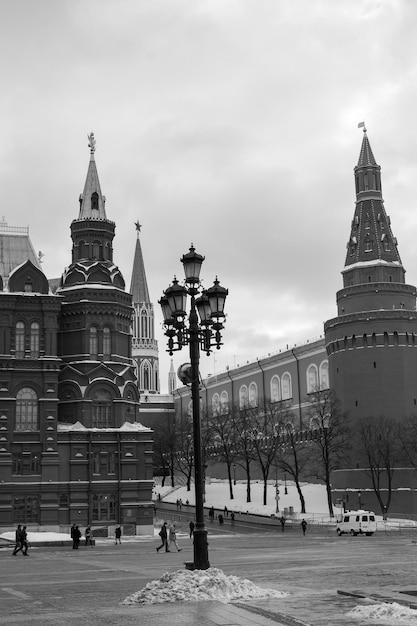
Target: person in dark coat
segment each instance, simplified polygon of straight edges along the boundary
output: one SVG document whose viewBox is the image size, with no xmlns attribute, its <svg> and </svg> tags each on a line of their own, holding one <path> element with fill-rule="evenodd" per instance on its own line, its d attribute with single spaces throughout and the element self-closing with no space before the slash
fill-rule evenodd
<svg viewBox="0 0 417 626">
<path fill-rule="evenodd" d="M 286 520 L 284 516 L 281 516 L 280 520 L 282 531 L 283 532 L 284 532 Z"/>
<path fill-rule="evenodd" d="M 73 539 L 74 529 L 75 531 L 76 526 L 75 522 L 71 527 L 70 532 L 71 539 Z"/>
<path fill-rule="evenodd" d="M 15 535 L 15 547 L 13 551 L 12 555 L 16 555 L 18 551 L 22 551 L 23 547 L 22 542 L 22 528 L 20 524 L 19 524 L 16 530 Z"/>
<path fill-rule="evenodd" d="M 192 521 L 191 520 L 189 524 L 190 534 L 190 538 L 192 538 L 194 532 L 195 526 L 194 522 Z"/>
<path fill-rule="evenodd" d="M 213 506 L 209 509 L 209 515 L 210 521 L 213 521 L 214 519 L 215 514 Z"/>
<path fill-rule="evenodd" d="M 85 532 L 85 546 L 91 545 L 89 546 L 93 547 L 92 538 L 93 540 L 93 534 L 90 526 L 87 526 Z"/>
<path fill-rule="evenodd" d="M 303 535 L 305 535 L 307 526 L 307 523 L 305 519 L 303 519 L 301 523 L 301 524 Z"/>
<path fill-rule="evenodd" d="M 79 547 L 80 540 L 81 536 L 81 533 L 78 526 L 76 525 L 72 532 L 73 545 L 73 549 L 78 549 Z"/>
<path fill-rule="evenodd" d="M 28 551 L 29 543 L 27 539 L 26 525 L 25 527 L 24 525 L 21 532 L 22 542 L 22 552 L 24 556 L 27 556 L 28 555 Z"/>
<path fill-rule="evenodd" d="M 167 526 L 167 522 L 164 522 L 160 530 L 159 535 L 161 538 L 161 542 L 162 542 L 160 546 L 156 548 L 156 551 L 159 552 L 159 550 L 164 548 L 165 546 L 165 552 L 170 552 L 168 549 L 168 543 L 167 539 L 168 537 Z"/>
<path fill-rule="evenodd" d="M 121 535 L 122 533 L 120 525 L 115 529 L 115 544 L 119 543 L 120 545 L 121 543 Z"/>
</svg>

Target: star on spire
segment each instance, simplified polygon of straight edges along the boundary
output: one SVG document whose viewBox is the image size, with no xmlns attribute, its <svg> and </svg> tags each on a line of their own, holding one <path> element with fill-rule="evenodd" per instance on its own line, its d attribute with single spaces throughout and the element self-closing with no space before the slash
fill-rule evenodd
<svg viewBox="0 0 417 626">
<path fill-rule="evenodd" d="M 142 225 L 140 224 L 138 220 L 134 223 L 137 231 L 138 232 L 142 231 L 141 230 Z"/>
</svg>

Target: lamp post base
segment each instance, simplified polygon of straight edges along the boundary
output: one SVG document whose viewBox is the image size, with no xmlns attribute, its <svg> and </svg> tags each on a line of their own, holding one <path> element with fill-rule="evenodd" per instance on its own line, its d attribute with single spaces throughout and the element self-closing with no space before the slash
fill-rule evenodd
<svg viewBox="0 0 417 626">
<path fill-rule="evenodd" d="M 211 567 L 208 558 L 208 541 L 207 536 L 208 534 L 206 529 L 198 529 L 196 528 L 193 533 L 194 549 L 194 567 L 192 568 L 188 566 L 190 564 L 186 564 L 187 569 L 196 569 L 205 570 Z"/>
</svg>

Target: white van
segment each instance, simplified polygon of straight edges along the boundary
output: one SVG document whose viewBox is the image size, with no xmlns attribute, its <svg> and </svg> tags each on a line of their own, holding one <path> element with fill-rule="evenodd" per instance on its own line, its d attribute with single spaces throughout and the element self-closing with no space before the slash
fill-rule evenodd
<svg viewBox="0 0 417 626">
<path fill-rule="evenodd" d="M 377 528 L 375 515 L 372 511 L 359 510 L 357 511 L 348 511 L 342 514 L 336 525 L 336 531 L 339 536 L 345 533 L 349 533 L 354 536 L 361 534 L 365 534 L 366 536 L 370 536 L 375 532 Z"/>
</svg>

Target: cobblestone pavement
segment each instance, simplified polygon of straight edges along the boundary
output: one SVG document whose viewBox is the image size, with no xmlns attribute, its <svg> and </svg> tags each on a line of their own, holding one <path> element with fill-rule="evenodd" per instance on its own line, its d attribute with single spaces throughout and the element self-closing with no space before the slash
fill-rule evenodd
<svg viewBox="0 0 417 626">
<path fill-rule="evenodd" d="M 122 600 L 162 574 L 184 568 L 184 561 L 192 560 L 192 543 L 186 535 L 179 537 L 184 551 L 180 553 L 160 554 L 155 551 L 156 539 L 143 539 L 116 546 L 111 541 L 99 540 L 94 548 L 81 548 L 77 552 L 65 547 L 32 547 L 29 558 L 12 557 L 10 549 L 0 548 L 0 624 L 71 626 L 109 624 L 118 626 L 135 624 L 169 626 L 185 623 L 198 626 L 268 626 L 279 624 L 287 626 L 333 626 L 343 620 L 344 626 L 358 626 L 360 622 L 345 617 L 346 613 L 355 606 L 369 602 L 372 595 L 417 605 L 417 596 L 405 595 L 399 592 L 417 590 L 416 572 L 417 560 L 415 536 L 411 534 L 376 535 L 372 537 L 354 537 L 310 532 L 306 537 L 294 532 L 238 534 L 218 533 L 213 528 L 209 535 L 209 554 L 211 565 L 222 569 L 225 573 L 247 578 L 257 585 L 289 592 L 288 597 L 266 601 L 252 601 L 229 604 L 210 602 L 163 604 L 140 607 L 120 606 Z"/>
</svg>

